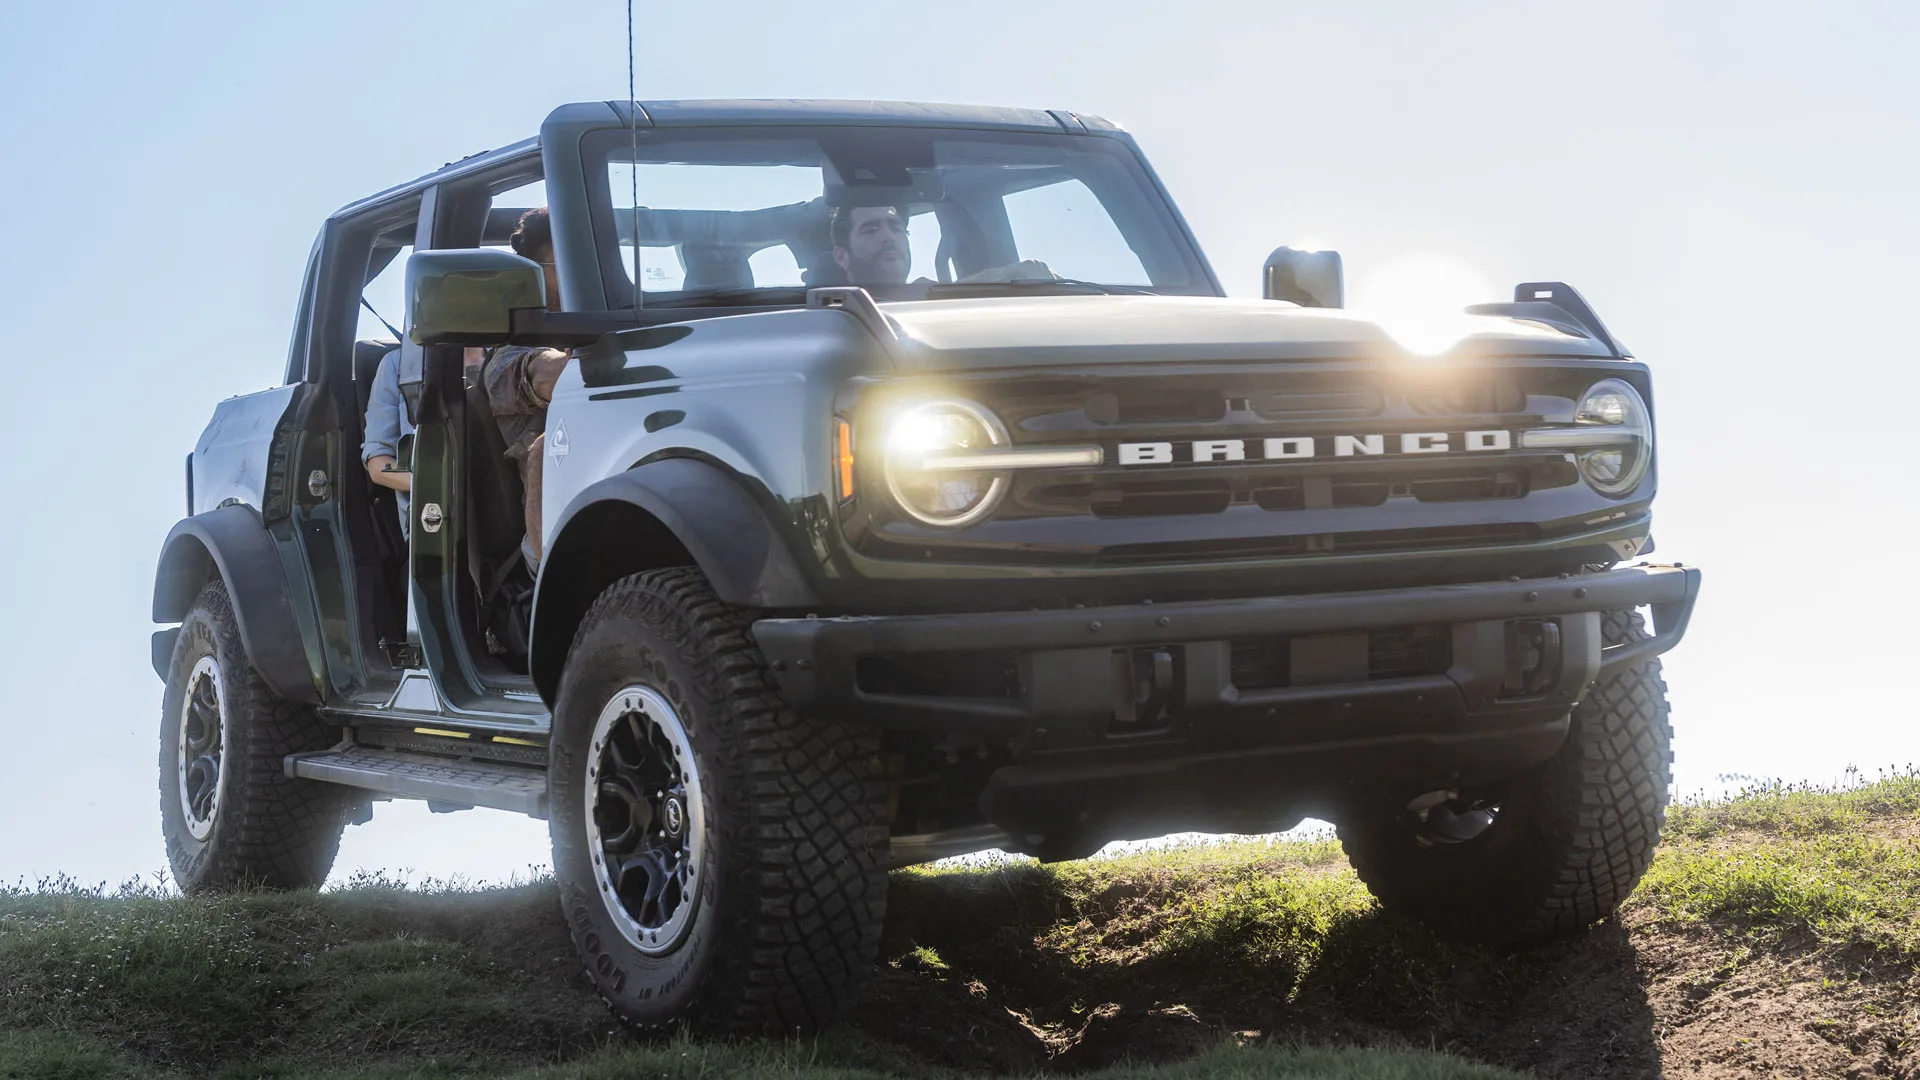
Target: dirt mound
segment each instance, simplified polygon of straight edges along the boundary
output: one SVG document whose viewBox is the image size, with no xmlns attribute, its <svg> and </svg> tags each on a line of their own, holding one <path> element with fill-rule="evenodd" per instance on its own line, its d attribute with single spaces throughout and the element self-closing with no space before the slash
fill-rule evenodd
<svg viewBox="0 0 1920 1080">
<path fill-rule="evenodd" d="M 851 1023 L 929 1060 L 988 1070 L 1093 1068 L 1117 1060 L 1171 1060 L 1223 1038 L 1431 1047 L 1547 1077 L 1727 1076 L 1920 1077 L 1920 779 L 1911 771 L 1835 790 L 1767 788 L 1676 808 L 1654 870 L 1621 915 L 1580 940 L 1513 953 L 1452 945 L 1373 907 L 1332 844 L 1219 847 L 1062 867 L 1013 866 L 975 874 L 898 874 L 890 903 L 887 976 Z"/>
<path fill-rule="evenodd" d="M 925 1061 L 996 1073 L 1090 1069 L 1117 1061 L 1174 1061 L 1225 1038 L 1362 1046 L 1420 1046 L 1551 1078 L 1693 1076 L 1920 1077 L 1920 980 L 1913 965 L 1887 962 L 1866 948 L 1830 948 L 1808 934 L 1760 945 L 1712 926 L 1666 926 L 1646 912 L 1631 912 L 1581 941 L 1506 955 L 1456 947 L 1376 912 L 1345 923 L 1324 939 L 1315 968 L 1303 973 L 1285 960 L 1205 963 L 1183 958 L 1133 965 L 1087 956 L 1040 961 L 1007 948 L 1020 926 L 980 937 L 925 933 L 919 943 L 946 961 L 935 969 L 911 952 L 895 957 L 850 1024 Z"/>
<path fill-rule="evenodd" d="M 1620 917 L 1577 941 L 1509 954 L 1450 944 L 1377 909 L 1331 841 L 1204 846 L 1045 868 L 1032 864 L 895 874 L 881 964 L 861 1006 L 829 1036 L 800 1047 L 638 1043 L 612 1020 L 577 967 L 548 884 L 462 893 L 409 891 L 375 884 L 335 892 L 181 899 L 136 890 L 110 896 L 60 883 L 0 892 L 0 1077 L 54 1075 L 53 1061 L 72 1076 L 257 1075 L 451 1076 L 668 1074 L 809 1076 L 825 1066 L 841 1076 L 1126 1073 L 1119 1063 L 1177 1063 L 1171 1076 L 1205 1074 L 1240 1047 L 1332 1047 L 1324 1072 L 1304 1072 L 1300 1056 L 1233 1058 L 1240 1075 L 1377 1075 L 1339 1055 L 1341 1046 L 1446 1050 L 1386 1076 L 1493 1076 L 1459 1058 L 1548 1077 L 1920 1076 L 1920 780 L 1909 775 L 1842 792 L 1759 792 L 1730 803 L 1677 808 L 1653 870 Z"/>
</svg>

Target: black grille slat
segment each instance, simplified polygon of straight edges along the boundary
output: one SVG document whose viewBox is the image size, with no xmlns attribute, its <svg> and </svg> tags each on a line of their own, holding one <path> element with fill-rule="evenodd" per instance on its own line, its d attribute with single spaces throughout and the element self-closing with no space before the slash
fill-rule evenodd
<svg viewBox="0 0 1920 1080">
<path fill-rule="evenodd" d="M 1161 482 L 1145 481 L 1094 488 L 1089 502 L 1094 514 L 1101 517 L 1131 517 L 1224 512 L 1232 502 L 1233 488 L 1227 480 L 1206 482 Z"/>
</svg>

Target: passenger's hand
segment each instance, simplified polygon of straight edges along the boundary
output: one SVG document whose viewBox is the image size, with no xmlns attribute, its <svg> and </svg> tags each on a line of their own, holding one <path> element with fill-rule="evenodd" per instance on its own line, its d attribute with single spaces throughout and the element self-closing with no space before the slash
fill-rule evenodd
<svg viewBox="0 0 1920 1080">
<path fill-rule="evenodd" d="M 1028 259 L 1011 265 L 990 268 L 959 278 L 961 283 L 1016 282 L 1021 281 L 1055 281 L 1057 277 L 1043 260 Z"/>
</svg>

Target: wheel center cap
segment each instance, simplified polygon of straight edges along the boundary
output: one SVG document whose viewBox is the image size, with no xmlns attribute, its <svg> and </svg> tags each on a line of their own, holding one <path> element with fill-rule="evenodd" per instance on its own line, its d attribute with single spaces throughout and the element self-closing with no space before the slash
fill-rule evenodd
<svg viewBox="0 0 1920 1080">
<path fill-rule="evenodd" d="M 685 814 L 681 801 L 676 797 L 670 797 L 665 802 L 662 808 L 662 816 L 664 828 L 669 835 L 677 837 L 681 834 L 685 824 Z"/>
</svg>

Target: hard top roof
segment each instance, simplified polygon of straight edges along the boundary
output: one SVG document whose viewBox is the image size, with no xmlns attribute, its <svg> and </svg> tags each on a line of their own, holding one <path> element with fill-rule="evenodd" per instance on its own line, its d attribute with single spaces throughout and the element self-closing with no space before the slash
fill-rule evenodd
<svg viewBox="0 0 1920 1080">
<path fill-rule="evenodd" d="M 805 99 L 719 99 L 715 100 L 669 100 L 640 102 L 642 126 L 664 127 L 722 125 L 835 125 L 858 124 L 914 126 L 940 126 L 1053 132 L 1084 130 L 1085 121 L 1094 121 L 1104 130 L 1112 127 L 1104 121 L 1063 111 L 975 105 L 867 100 Z M 627 117 L 627 102 L 608 102 L 623 122 Z"/>
<path fill-rule="evenodd" d="M 709 126 L 806 126 L 851 125 L 941 127 L 1020 131 L 1115 134 L 1121 129 L 1103 118 L 1061 110 L 893 101 L 818 99 L 692 99 L 639 101 L 638 126 L 650 128 Z M 541 143 L 537 136 L 496 149 L 469 155 L 413 180 L 348 204 L 331 216 L 339 218 L 424 188 L 430 184 L 488 167 L 496 163 L 538 153 Z M 558 125 L 595 127 L 629 123 L 628 101 L 563 104 L 548 115 L 542 130 Z"/>
</svg>

